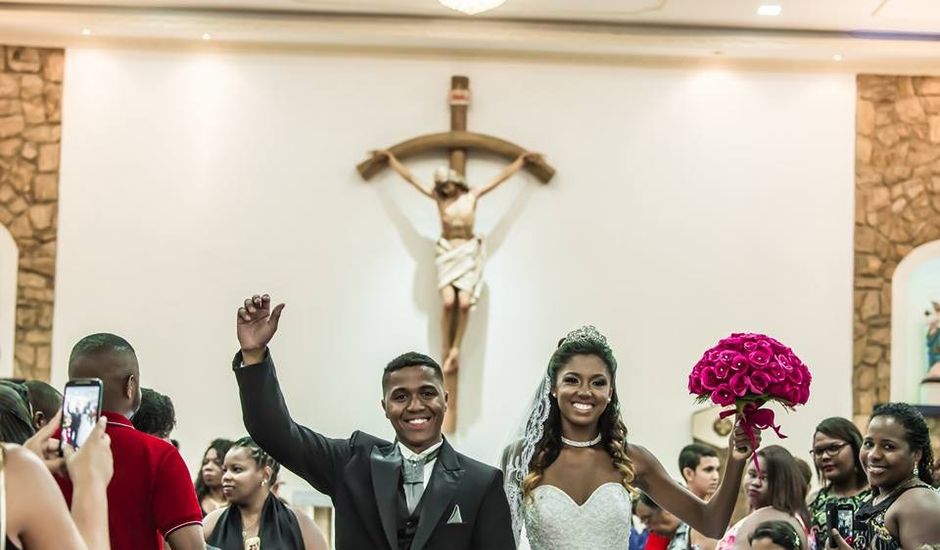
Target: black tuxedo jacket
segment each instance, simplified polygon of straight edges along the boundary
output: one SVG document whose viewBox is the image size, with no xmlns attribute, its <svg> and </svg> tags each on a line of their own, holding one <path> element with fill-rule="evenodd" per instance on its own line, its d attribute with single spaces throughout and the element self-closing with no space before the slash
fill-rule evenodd
<svg viewBox="0 0 940 550">
<path fill-rule="evenodd" d="M 239 388 L 244 422 L 251 437 L 279 463 L 304 479 L 319 491 L 331 497 L 335 510 L 336 550 L 397 550 L 397 497 L 400 481 L 401 459 L 394 443 L 356 430 L 348 439 L 328 438 L 296 423 L 291 417 L 282 395 L 270 355 L 261 364 L 242 366 L 240 353 L 233 364 Z M 429 482 L 422 497 L 421 513 L 411 550 L 515 550 L 509 507 L 503 488 L 502 474 L 499 470 L 458 453 L 445 441 L 441 447 Z"/>
</svg>

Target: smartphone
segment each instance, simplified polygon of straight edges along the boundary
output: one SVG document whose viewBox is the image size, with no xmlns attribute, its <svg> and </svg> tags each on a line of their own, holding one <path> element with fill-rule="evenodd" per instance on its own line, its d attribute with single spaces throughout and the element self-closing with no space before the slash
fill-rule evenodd
<svg viewBox="0 0 940 550">
<path fill-rule="evenodd" d="M 854 523 L 855 508 L 851 504 L 830 502 L 826 506 L 827 520 L 827 527 L 830 533 L 833 528 L 837 530 L 844 540 L 851 544 L 854 537 L 854 531 L 853 527 Z M 828 546 L 833 547 L 835 546 L 831 540 Z"/>
<path fill-rule="evenodd" d="M 101 380 L 96 378 L 78 379 L 70 381 L 66 384 L 63 394 L 60 447 L 60 451 L 67 445 L 77 449 L 82 446 L 95 426 L 101 414 L 103 385 Z"/>
</svg>

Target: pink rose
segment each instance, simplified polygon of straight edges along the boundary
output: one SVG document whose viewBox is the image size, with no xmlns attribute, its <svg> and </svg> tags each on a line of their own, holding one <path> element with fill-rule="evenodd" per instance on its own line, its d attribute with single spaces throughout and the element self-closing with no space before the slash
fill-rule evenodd
<svg viewBox="0 0 940 550">
<path fill-rule="evenodd" d="M 726 347 L 738 347 L 742 345 L 744 340 L 739 336 L 733 335 L 719 341 L 719 346 Z"/>
<path fill-rule="evenodd" d="M 782 354 L 778 354 L 776 358 L 777 362 L 784 370 L 789 371 L 792 367 L 790 360 L 786 355 Z"/>
<path fill-rule="evenodd" d="M 795 386 L 789 386 L 785 392 L 786 397 L 785 398 L 786 400 L 795 405 L 800 403 L 800 390 Z"/>
<path fill-rule="evenodd" d="M 705 392 L 704 388 L 701 383 L 699 374 L 694 372 L 689 376 L 689 385 L 688 383 L 689 392 L 696 395 L 699 395 Z"/>
<path fill-rule="evenodd" d="M 777 363 L 772 363 L 765 371 L 768 375 L 772 382 L 783 382 L 786 378 L 786 371 Z"/>
<path fill-rule="evenodd" d="M 808 386 L 801 386 L 798 391 L 798 395 L 796 403 L 799 404 L 805 404 L 808 400 L 810 392 Z"/>
<path fill-rule="evenodd" d="M 769 364 L 771 357 L 770 353 L 762 347 L 761 347 L 749 353 L 748 358 L 749 362 L 756 367 L 760 368 L 765 367 Z"/>
<path fill-rule="evenodd" d="M 769 375 L 762 371 L 753 371 L 748 378 L 748 385 L 753 393 L 759 395 L 763 395 L 766 391 L 771 381 Z"/>
<path fill-rule="evenodd" d="M 730 365 L 727 363 L 719 362 L 714 366 L 717 378 L 721 380 L 725 380 L 728 376 L 730 371 Z"/>
<path fill-rule="evenodd" d="M 745 370 L 749 367 L 748 359 L 742 354 L 735 354 L 731 362 L 731 369 L 736 371 L 740 371 Z"/>
<path fill-rule="evenodd" d="M 722 385 L 714 391 L 711 398 L 714 403 L 721 406 L 729 406 L 735 404 L 735 396 L 726 385 Z"/>
<path fill-rule="evenodd" d="M 743 396 L 747 393 L 748 385 L 748 376 L 742 372 L 738 372 L 732 376 L 729 382 L 729 386 L 732 392 L 739 397 Z"/>
<path fill-rule="evenodd" d="M 707 391 L 715 390 L 721 382 L 718 378 L 714 366 L 710 365 L 702 369 L 699 377 L 702 387 Z"/>
<path fill-rule="evenodd" d="M 798 368 L 791 368 L 787 374 L 787 377 L 789 381 L 795 384 L 800 384 L 803 380 L 803 370 Z"/>
</svg>

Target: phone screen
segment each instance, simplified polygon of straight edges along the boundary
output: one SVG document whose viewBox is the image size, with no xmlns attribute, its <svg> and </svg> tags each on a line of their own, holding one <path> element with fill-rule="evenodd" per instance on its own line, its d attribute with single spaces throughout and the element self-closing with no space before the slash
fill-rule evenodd
<svg viewBox="0 0 940 550">
<path fill-rule="evenodd" d="M 61 424 L 62 443 L 78 448 L 84 444 L 94 427 L 100 415 L 100 403 L 101 385 L 67 385 L 63 397 L 63 412 Z"/>
<path fill-rule="evenodd" d="M 837 515 L 837 529 L 843 538 L 852 537 L 853 535 L 853 530 L 854 512 L 850 509 L 839 509 Z"/>
</svg>

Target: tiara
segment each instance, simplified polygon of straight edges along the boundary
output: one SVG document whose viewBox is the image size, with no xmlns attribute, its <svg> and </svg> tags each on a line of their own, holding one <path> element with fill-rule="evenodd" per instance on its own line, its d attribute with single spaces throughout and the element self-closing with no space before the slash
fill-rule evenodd
<svg viewBox="0 0 940 550">
<path fill-rule="evenodd" d="M 602 334 L 592 325 L 586 325 L 568 333 L 561 345 L 577 343 L 587 343 L 609 347 L 606 337 Z"/>
</svg>

